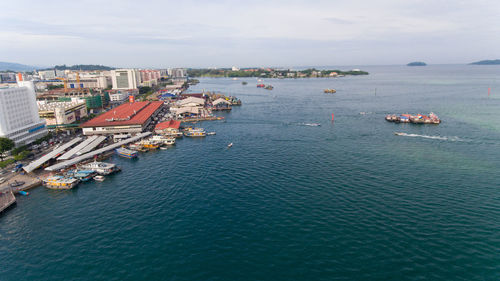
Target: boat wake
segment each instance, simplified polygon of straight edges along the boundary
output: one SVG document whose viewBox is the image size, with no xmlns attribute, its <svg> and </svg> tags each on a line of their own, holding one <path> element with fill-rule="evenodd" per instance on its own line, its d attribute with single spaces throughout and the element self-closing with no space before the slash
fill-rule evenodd
<svg viewBox="0 0 500 281">
<path fill-rule="evenodd" d="M 412 134 L 397 132 L 395 132 L 395 135 L 400 136 L 411 137 L 415 137 L 422 138 L 439 140 L 448 141 L 464 141 L 458 137 L 452 137 L 436 136 L 422 135 L 416 134 Z"/>
<path fill-rule="evenodd" d="M 308 126 L 317 127 L 322 125 L 319 123 L 299 123 L 296 125 L 303 126 Z"/>
</svg>

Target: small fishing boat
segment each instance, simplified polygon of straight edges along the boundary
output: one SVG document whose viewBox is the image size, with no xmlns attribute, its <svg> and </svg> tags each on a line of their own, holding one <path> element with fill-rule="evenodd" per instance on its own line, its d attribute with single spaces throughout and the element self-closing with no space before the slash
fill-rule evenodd
<svg viewBox="0 0 500 281">
<path fill-rule="evenodd" d="M 207 135 L 216 135 L 216 132 L 208 132 Z"/>
<path fill-rule="evenodd" d="M 98 175 L 93 178 L 96 182 L 97 181 L 101 182 L 105 180 L 105 177 L 101 175 Z"/>
<path fill-rule="evenodd" d="M 243 80 L 242 85 L 247 85 L 248 84 L 245 80 L 244 82 Z"/>
<path fill-rule="evenodd" d="M 229 143 L 227 147 L 230 148 L 233 146 L 233 143 L 230 143 L 230 145 Z"/>
<path fill-rule="evenodd" d="M 266 88 L 264 89 L 269 90 L 273 90 L 274 87 L 272 85 L 268 85 L 264 87 Z"/>
<path fill-rule="evenodd" d="M 327 88 L 329 89 L 325 89 L 324 92 L 325 93 L 336 93 L 336 91 L 337 90 L 333 89 Z"/>
<path fill-rule="evenodd" d="M 161 146 L 160 149 L 162 150 L 166 150 L 169 148 L 165 146 Z"/>
<path fill-rule="evenodd" d="M 257 88 L 264 88 L 265 86 L 265 84 L 257 84 Z"/>
</svg>

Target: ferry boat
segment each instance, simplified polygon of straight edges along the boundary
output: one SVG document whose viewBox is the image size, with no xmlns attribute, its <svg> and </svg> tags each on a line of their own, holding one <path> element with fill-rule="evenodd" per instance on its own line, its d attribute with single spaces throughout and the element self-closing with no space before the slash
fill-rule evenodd
<svg viewBox="0 0 500 281">
<path fill-rule="evenodd" d="M 83 182 L 85 182 L 93 178 L 97 173 L 96 171 L 92 170 L 80 170 L 76 169 L 74 170 L 70 170 L 66 172 L 66 174 L 67 176 L 75 178 Z"/>
<path fill-rule="evenodd" d="M 128 149 L 121 147 L 123 148 L 118 148 L 115 150 L 118 155 L 122 157 L 129 158 L 129 159 L 136 158 L 138 156 L 138 152 L 133 150 Z"/>
<path fill-rule="evenodd" d="M 156 135 L 149 139 L 150 142 L 155 143 L 161 145 L 174 145 L 176 141 L 175 138 L 171 137 L 168 137 L 164 135 Z"/>
<path fill-rule="evenodd" d="M 114 172 L 120 171 L 116 164 L 101 162 L 94 161 L 80 166 L 82 169 L 91 170 L 92 170 L 96 172 L 100 175 L 108 175 Z"/>
<path fill-rule="evenodd" d="M 57 190 L 66 190 L 71 189 L 76 186 L 79 182 L 79 180 L 75 178 L 70 177 L 68 178 L 61 176 L 50 176 L 43 180 L 43 183 L 47 188 Z"/>
<path fill-rule="evenodd" d="M 206 131 L 202 128 L 196 128 L 188 127 L 184 129 L 184 135 L 187 137 L 205 137 L 206 135 Z"/>
<path fill-rule="evenodd" d="M 150 149 L 150 150 L 154 149 L 158 149 L 159 147 L 159 145 L 154 142 L 153 142 L 149 140 L 144 140 L 140 142 L 142 143 L 141 144 L 143 148 Z M 131 158 L 135 157 L 133 156 L 131 157 L 129 158 Z"/>
<path fill-rule="evenodd" d="M 325 89 L 324 92 L 325 93 L 336 93 L 336 91 L 337 90 L 333 89 L 327 88 L 329 89 Z"/>
</svg>

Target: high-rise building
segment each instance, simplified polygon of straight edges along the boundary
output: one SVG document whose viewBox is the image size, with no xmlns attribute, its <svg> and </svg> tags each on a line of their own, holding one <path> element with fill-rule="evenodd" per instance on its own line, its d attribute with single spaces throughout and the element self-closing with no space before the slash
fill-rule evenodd
<svg viewBox="0 0 500 281">
<path fill-rule="evenodd" d="M 32 81 L 18 81 L 18 87 L 0 89 L 0 137 L 5 137 L 14 141 L 17 146 L 31 143 L 33 141 L 46 135 L 47 131 L 45 124 L 45 120 L 41 119 L 38 114 L 38 107 L 36 101 L 36 97 L 34 85 Z"/>
<path fill-rule="evenodd" d="M 137 70 L 133 69 L 119 69 L 115 70 L 111 71 L 112 84 L 112 88 L 117 90 L 122 89 L 136 89 L 140 83 L 140 76 Z"/>
</svg>

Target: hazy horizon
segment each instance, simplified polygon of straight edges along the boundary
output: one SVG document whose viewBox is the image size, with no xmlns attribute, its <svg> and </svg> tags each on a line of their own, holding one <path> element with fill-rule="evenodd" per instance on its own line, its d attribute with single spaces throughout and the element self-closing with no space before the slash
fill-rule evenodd
<svg viewBox="0 0 500 281">
<path fill-rule="evenodd" d="M 500 3 L 493 1 L 406 1 L 318 1 L 313 4 L 302 1 L 214 1 L 207 3 L 200 1 L 108 1 L 104 3 L 94 0 L 74 2 L 62 1 L 29 1 L 3 2 L 3 12 L 0 16 L 0 41 L 0 61 L 39 66 L 86 64 L 99 64 L 117 67 L 189 67 L 198 68 L 209 67 L 294 66 L 353 66 L 402 65 L 412 61 L 423 61 L 429 64 L 463 64 L 486 59 L 500 58 L 500 39 L 494 36 L 499 30 L 497 15 L 500 10 Z"/>
</svg>

